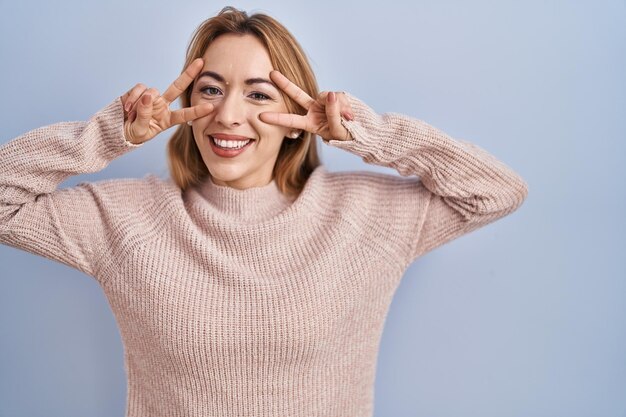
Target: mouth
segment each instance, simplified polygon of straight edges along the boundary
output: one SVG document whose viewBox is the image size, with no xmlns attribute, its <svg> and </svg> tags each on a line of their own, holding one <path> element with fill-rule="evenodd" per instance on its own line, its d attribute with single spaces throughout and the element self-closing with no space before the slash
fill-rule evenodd
<svg viewBox="0 0 626 417">
<path fill-rule="evenodd" d="M 238 155 L 251 146 L 255 141 L 254 139 L 241 136 L 222 134 L 217 133 L 208 136 L 211 147 L 215 154 L 224 157 L 232 157 Z"/>
</svg>

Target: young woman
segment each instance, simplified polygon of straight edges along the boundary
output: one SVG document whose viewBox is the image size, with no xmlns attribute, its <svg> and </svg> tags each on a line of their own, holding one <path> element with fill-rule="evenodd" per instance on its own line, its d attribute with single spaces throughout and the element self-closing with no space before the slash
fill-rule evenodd
<svg viewBox="0 0 626 417">
<path fill-rule="evenodd" d="M 163 94 L 140 83 L 83 122 L 62 122 L 30 131 L 0 147 L 0 242 L 70 265 L 94 277 L 103 288 L 121 329 L 128 380 L 127 416 L 372 416 L 376 358 L 383 325 L 393 294 L 409 264 L 426 252 L 515 211 L 527 197 L 527 184 L 515 172 L 478 146 L 452 138 L 424 122 L 399 114 L 378 114 L 357 98 L 342 92 L 319 92 L 304 52 L 290 33 L 271 17 L 227 8 L 198 27 L 188 48 L 184 71 Z M 114 179 L 57 189 L 68 176 L 102 170 L 115 158 L 136 149 L 173 125 L 178 125 L 167 147 L 172 178 Z M 316 135 L 325 143 L 360 156 L 365 162 L 395 168 L 401 176 L 370 172 L 329 172 L 319 163 Z M 169 105 L 180 96 L 183 108 L 172 112 Z"/>
</svg>

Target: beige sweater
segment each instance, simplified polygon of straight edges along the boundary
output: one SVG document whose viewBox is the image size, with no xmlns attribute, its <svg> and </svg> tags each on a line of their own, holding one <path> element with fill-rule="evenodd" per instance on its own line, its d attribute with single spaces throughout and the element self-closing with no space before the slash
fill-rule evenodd
<svg viewBox="0 0 626 417">
<path fill-rule="evenodd" d="M 64 263 L 94 277 L 101 286 L 118 322 L 125 349 L 125 364 L 128 380 L 127 417 L 223 416 L 331 416 L 352 417 L 372 415 L 377 354 L 383 326 L 394 292 L 409 264 L 428 251 L 516 210 L 528 195 L 527 184 L 515 172 L 476 145 L 454 139 L 422 121 L 391 113 L 380 115 L 353 96 L 349 96 L 356 120 L 344 122 L 355 140 L 323 142 L 360 156 L 365 162 L 395 168 L 401 176 L 366 171 L 330 172 L 320 165 L 309 178 L 303 192 L 293 201 L 284 197 L 274 183 L 241 191 L 210 182 L 183 193 L 174 183 L 151 174 L 139 179 L 111 179 L 61 189 L 57 186 L 71 175 L 100 171 L 115 158 L 144 145 L 134 145 L 124 140 L 122 102 L 117 98 L 85 122 L 62 122 L 32 130 L 0 146 L 0 242 Z"/>
</svg>

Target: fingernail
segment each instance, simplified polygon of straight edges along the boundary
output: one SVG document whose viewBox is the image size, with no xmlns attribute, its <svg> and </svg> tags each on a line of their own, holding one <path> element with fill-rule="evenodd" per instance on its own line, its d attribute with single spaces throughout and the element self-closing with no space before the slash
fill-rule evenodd
<svg viewBox="0 0 626 417">
<path fill-rule="evenodd" d="M 127 101 L 124 106 L 124 109 L 127 113 L 130 108 L 130 101 Z"/>
<path fill-rule="evenodd" d="M 351 121 L 353 121 L 354 117 L 355 116 L 351 113 L 346 113 L 346 120 Z"/>
<path fill-rule="evenodd" d="M 336 97 L 334 92 L 330 91 L 332 92 L 329 92 L 328 96 L 329 102 L 334 103 L 336 101 Z"/>
</svg>

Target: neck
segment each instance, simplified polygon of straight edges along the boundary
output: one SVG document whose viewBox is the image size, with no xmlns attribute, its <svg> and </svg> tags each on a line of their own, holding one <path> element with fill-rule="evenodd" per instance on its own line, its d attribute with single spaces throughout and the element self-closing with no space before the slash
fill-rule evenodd
<svg viewBox="0 0 626 417">
<path fill-rule="evenodd" d="M 245 190 L 250 188 L 267 186 L 273 181 L 273 177 L 263 178 L 256 177 L 254 178 L 242 178 L 231 181 L 225 181 L 221 180 L 209 175 L 208 180 L 213 182 L 213 184 L 220 186 L 230 187 L 234 189 L 241 190 Z"/>
<path fill-rule="evenodd" d="M 238 216 L 242 221 L 249 220 L 260 220 L 274 216 L 286 208 L 291 203 L 290 199 L 281 192 L 274 178 L 264 185 L 256 186 L 252 186 L 242 189 L 226 185 L 218 184 L 210 176 L 200 185 L 199 190 L 203 197 L 217 210 L 229 216 L 237 218 Z"/>
</svg>

